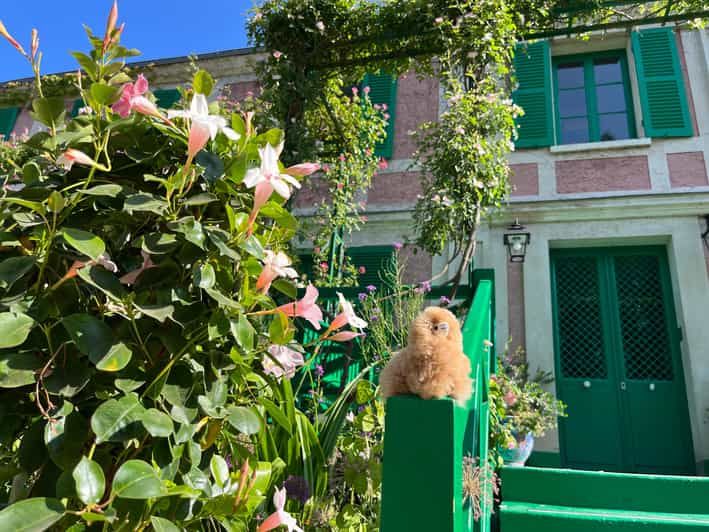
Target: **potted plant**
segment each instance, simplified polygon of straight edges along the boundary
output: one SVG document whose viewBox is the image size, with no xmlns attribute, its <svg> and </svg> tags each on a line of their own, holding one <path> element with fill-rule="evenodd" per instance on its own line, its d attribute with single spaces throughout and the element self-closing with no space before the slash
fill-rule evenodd
<svg viewBox="0 0 709 532">
<path fill-rule="evenodd" d="M 489 396 L 490 412 L 490 448 L 494 452 L 498 467 L 503 464 L 510 465 L 523 466 L 531 454 L 534 444 L 534 439 L 542 436 L 549 430 L 557 426 L 558 418 L 566 415 L 564 404 L 542 387 L 554 380 L 551 373 L 538 370 L 534 376 L 530 377 L 528 364 L 520 347 L 515 353 L 503 355 L 498 363 L 498 373 L 491 376 Z"/>
</svg>

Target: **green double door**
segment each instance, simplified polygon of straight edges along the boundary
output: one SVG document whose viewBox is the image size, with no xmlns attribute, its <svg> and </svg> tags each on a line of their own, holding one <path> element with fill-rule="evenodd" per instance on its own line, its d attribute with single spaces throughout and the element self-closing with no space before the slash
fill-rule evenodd
<svg viewBox="0 0 709 532">
<path fill-rule="evenodd" d="M 693 474 L 695 470 L 690 426 L 679 344 L 680 334 L 675 315 L 665 248 L 660 247 L 555 250 L 551 253 L 557 394 L 567 404 L 568 416 L 560 422 L 561 459 L 565 467 L 582 469 L 661 474 Z"/>
</svg>

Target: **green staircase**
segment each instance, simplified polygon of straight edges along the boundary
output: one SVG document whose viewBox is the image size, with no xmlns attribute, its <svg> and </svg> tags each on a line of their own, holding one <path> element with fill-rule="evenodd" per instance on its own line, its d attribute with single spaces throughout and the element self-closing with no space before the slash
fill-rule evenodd
<svg viewBox="0 0 709 532">
<path fill-rule="evenodd" d="M 502 472 L 502 503 L 500 509 L 500 532 L 588 532 L 605 531 L 622 532 L 649 531 L 667 532 L 709 529 L 709 478 L 629 474 L 526 467 L 519 468 L 507 467 Z"/>
</svg>

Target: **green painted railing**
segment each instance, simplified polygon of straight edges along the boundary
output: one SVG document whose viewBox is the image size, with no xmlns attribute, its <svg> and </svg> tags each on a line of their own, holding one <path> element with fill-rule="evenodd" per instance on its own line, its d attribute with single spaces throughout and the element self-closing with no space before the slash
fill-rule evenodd
<svg viewBox="0 0 709 532">
<path fill-rule="evenodd" d="M 488 441 L 488 391 L 490 364 L 494 357 L 494 283 L 489 272 L 478 270 L 474 276 L 476 287 L 474 298 L 463 328 L 464 351 L 471 361 L 474 393 L 467 405 L 458 407 L 452 399 L 426 400 L 411 396 L 392 397 L 387 401 L 384 445 L 381 532 L 489 532 L 492 500 L 491 487 L 487 465 Z M 483 493 L 479 494 L 480 518 L 476 521 L 473 502 L 463 494 L 463 460 L 468 455 L 477 460 L 482 478 L 480 484 Z"/>
</svg>

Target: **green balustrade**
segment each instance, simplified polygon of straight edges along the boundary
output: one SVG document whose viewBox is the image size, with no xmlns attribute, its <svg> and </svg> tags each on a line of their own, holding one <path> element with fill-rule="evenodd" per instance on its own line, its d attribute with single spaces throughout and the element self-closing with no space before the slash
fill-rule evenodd
<svg viewBox="0 0 709 532">
<path fill-rule="evenodd" d="M 471 360 L 474 394 L 465 406 L 459 406 L 451 399 L 425 400 L 412 396 L 391 397 L 387 402 L 384 445 L 381 532 L 489 532 L 492 497 L 491 491 L 492 483 L 487 466 L 488 440 L 488 390 L 490 363 L 494 356 L 494 283 L 489 272 L 479 270 L 473 278 L 477 288 L 463 328 L 464 351 Z M 471 455 L 481 464 L 482 488 L 484 492 L 480 498 L 481 516 L 476 522 L 471 500 L 463 495 L 463 458 Z"/>
</svg>

